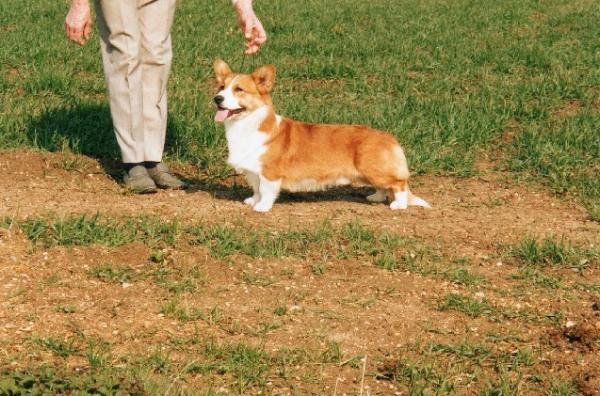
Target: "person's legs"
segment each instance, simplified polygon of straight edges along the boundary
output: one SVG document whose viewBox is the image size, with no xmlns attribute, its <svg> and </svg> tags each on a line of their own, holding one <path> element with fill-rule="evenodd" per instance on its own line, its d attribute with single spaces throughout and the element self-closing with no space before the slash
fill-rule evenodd
<svg viewBox="0 0 600 396">
<path fill-rule="evenodd" d="M 108 90 L 109 102 L 115 133 L 122 155 L 122 159 L 125 164 L 135 164 L 144 162 L 144 131 L 141 53 L 141 34 L 138 21 L 138 13 L 137 0 L 96 0 L 97 20 L 101 38 L 101 48 L 103 63 Z"/>
<path fill-rule="evenodd" d="M 97 19 L 101 40 L 101 48 L 103 63 L 108 90 L 109 101 L 115 134 L 121 151 L 122 160 L 125 166 L 126 173 L 124 179 L 125 185 L 133 191 L 141 193 L 152 192 L 156 190 L 156 185 L 149 175 L 143 164 L 144 160 L 145 135 L 144 131 L 142 77 L 143 69 L 141 63 L 141 34 L 138 19 L 138 7 L 137 0 L 95 0 L 97 13 Z"/>
<path fill-rule="evenodd" d="M 145 141 L 144 150 L 144 161 L 151 162 L 161 162 L 164 147 L 167 124 L 167 85 L 170 71 L 172 56 L 171 36 L 170 32 L 174 17 L 176 0 L 140 0 L 139 17 L 139 23 L 141 38 L 141 54 L 143 105 L 143 117 Z"/>
<path fill-rule="evenodd" d="M 175 13 L 176 0 L 139 0 L 139 22 L 141 37 L 141 50 L 144 132 L 145 136 L 144 159 L 149 174 L 158 186 L 162 188 L 181 188 L 185 185 L 172 175 L 166 165 L 161 162 L 164 148 L 167 125 L 167 85 L 171 67 L 172 53 L 171 37 L 170 33 Z"/>
</svg>

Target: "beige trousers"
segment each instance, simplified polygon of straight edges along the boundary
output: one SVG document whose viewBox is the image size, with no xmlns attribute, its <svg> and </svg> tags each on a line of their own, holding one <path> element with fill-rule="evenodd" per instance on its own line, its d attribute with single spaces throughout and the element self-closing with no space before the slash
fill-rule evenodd
<svg viewBox="0 0 600 396">
<path fill-rule="evenodd" d="M 98 26 L 100 31 L 102 56 L 114 129 L 124 163 L 138 163 L 146 161 L 161 162 L 164 146 L 167 122 L 167 84 L 170 72 L 172 53 L 170 32 L 175 10 L 176 0 L 95 0 L 96 4 Z"/>
</svg>

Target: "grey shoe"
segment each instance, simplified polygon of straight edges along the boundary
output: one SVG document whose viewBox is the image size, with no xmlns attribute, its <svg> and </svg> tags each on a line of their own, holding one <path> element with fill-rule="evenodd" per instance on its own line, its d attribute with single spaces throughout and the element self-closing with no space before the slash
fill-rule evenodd
<svg viewBox="0 0 600 396">
<path fill-rule="evenodd" d="M 171 174 L 168 167 L 163 163 L 161 162 L 152 167 L 147 167 L 147 171 L 149 175 L 159 188 L 170 189 L 182 189 L 186 186 L 184 182 L 180 180 Z"/>
<path fill-rule="evenodd" d="M 124 179 L 124 183 L 127 188 L 133 192 L 141 194 L 150 193 L 156 192 L 156 184 L 149 175 L 147 169 L 142 165 L 137 165 L 132 167 L 132 168 L 125 172 Z"/>
</svg>

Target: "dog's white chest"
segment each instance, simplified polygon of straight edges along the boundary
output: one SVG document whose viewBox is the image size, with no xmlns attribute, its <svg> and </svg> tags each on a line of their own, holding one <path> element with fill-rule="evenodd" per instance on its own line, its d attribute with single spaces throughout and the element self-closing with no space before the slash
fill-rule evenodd
<svg viewBox="0 0 600 396">
<path fill-rule="evenodd" d="M 264 132 L 259 131 L 259 127 L 266 115 L 266 110 L 259 109 L 243 119 L 226 123 L 226 136 L 229 154 L 227 162 L 238 171 L 245 171 L 260 174 L 262 169 L 260 158 L 265 153 L 267 148 L 265 144 L 268 138 L 268 134 Z"/>
</svg>

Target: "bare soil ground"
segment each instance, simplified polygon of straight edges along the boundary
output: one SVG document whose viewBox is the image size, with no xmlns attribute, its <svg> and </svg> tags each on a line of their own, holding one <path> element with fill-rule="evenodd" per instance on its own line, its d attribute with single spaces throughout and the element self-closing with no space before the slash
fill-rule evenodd
<svg viewBox="0 0 600 396">
<path fill-rule="evenodd" d="M 221 183 L 197 179 L 191 169 L 176 169 L 192 183 L 188 191 L 162 191 L 156 194 L 140 196 L 127 193 L 93 159 L 30 151 L 0 151 L 0 218 L 16 220 L 100 213 L 115 219 L 149 214 L 166 220 L 177 219 L 184 223 L 237 224 L 252 230 L 273 231 L 314 227 L 327 218 L 335 226 L 359 219 L 367 228 L 421 240 L 443 257 L 442 262 L 463 259 L 469 272 L 486 280 L 476 285 L 464 285 L 440 276 L 404 271 L 385 271 L 366 259 L 325 259 L 326 271 L 315 274 L 312 261 L 300 257 L 252 258 L 239 254 L 223 260 L 212 257 L 206 247 L 182 244 L 166 250 L 168 266 L 200 269 L 203 275 L 202 285 L 194 291 L 176 296 L 178 306 L 206 311 L 219 307 L 219 320 L 184 320 L 162 312 L 174 295 L 148 278 L 109 283 L 89 275 L 92 269 L 107 264 L 141 271 L 150 264 L 151 248 L 140 241 L 114 248 L 100 245 L 36 248 L 16 226 L 0 230 L 0 367 L 16 370 L 44 362 L 71 368 L 86 367 L 87 359 L 75 353 L 65 358 L 30 346 L 34 337 L 76 338 L 78 334 L 103 340 L 112 346 L 113 365 L 123 364 L 119 356 L 146 355 L 176 340 L 188 339 L 197 334 L 223 342 L 264 346 L 266 352 L 295 347 L 320 352 L 333 342 L 344 352 L 340 362 L 298 368 L 299 375 L 288 379 L 268 378 L 267 393 L 307 393 L 336 394 L 404 394 L 416 384 L 405 379 L 406 360 L 444 372 L 458 394 L 473 394 L 498 381 L 519 382 L 518 390 L 524 394 L 544 394 L 555 380 L 570 382 L 583 394 L 597 394 L 600 387 L 600 292 L 575 287 L 579 284 L 600 285 L 600 272 L 597 262 L 580 272 L 569 268 L 544 268 L 543 273 L 562 279 L 562 288 L 550 289 L 513 279 L 519 265 L 502 253 L 505 246 L 517 243 L 527 236 L 561 238 L 579 246 L 596 249 L 600 244 L 600 224 L 590 221 L 583 207 L 490 170 L 475 178 L 415 177 L 411 190 L 434 205 L 432 210 L 391 211 L 386 205 L 366 203 L 367 189 L 344 189 L 312 194 L 284 194 L 269 214 L 255 214 L 240 201 L 248 193 L 240 177 Z M 428 345 L 457 345 L 466 344 L 490 346 L 494 356 L 513 356 L 527 349 L 532 358 L 503 377 L 498 357 L 494 364 L 476 364 L 468 357 L 424 348 Z M 471 315 L 455 310 L 440 310 L 440 302 L 450 295 L 465 295 L 487 302 L 502 312 L 518 312 L 515 316 Z M 207 386 L 203 375 L 180 377 L 173 374 L 170 381 L 184 388 Z M 249 282 L 243 277 L 249 272 L 271 282 Z M 174 350 L 169 358 L 176 362 L 186 357 Z M 367 357 L 363 382 L 363 361 L 351 359 Z M 279 306 L 285 314 L 273 315 Z M 469 370 L 479 377 L 469 379 Z M 553 320 L 549 313 L 561 313 Z"/>
</svg>

